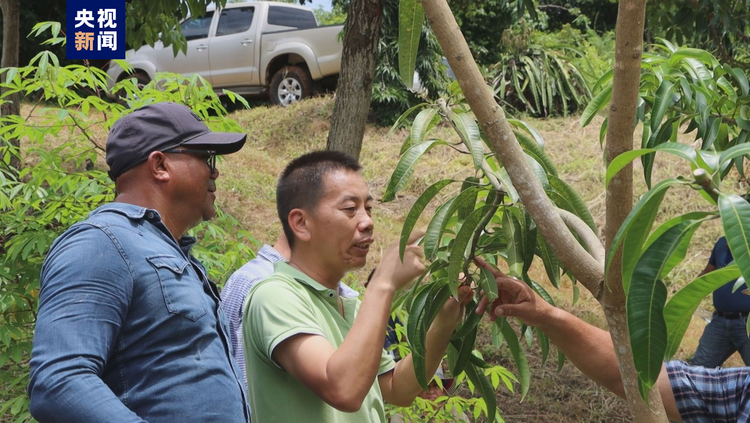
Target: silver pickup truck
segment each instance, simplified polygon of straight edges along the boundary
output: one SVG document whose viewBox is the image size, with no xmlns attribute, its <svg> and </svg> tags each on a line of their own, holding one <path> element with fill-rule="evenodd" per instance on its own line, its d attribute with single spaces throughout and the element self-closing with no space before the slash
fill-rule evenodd
<svg viewBox="0 0 750 423">
<path fill-rule="evenodd" d="M 255 1 L 244 3 L 229 3 L 220 11 L 209 8 L 205 16 L 185 19 L 181 24 L 181 30 L 187 41 L 187 55 L 181 52 L 175 57 L 171 46 L 166 48 L 159 41 L 152 47 L 146 46 L 126 52 L 126 61 L 136 69 L 133 75 L 127 74 L 113 61 L 107 71 L 110 78 L 110 90 L 117 81 L 134 76 L 142 85 L 154 79 L 156 72 L 168 71 L 185 75 L 198 74 L 210 82 L 216 92 L 226 88 L 242 95 L 269 95 L 271 102 L 284 106 L 312 95 L 314 90 L 335 88 L 341 65 L 342 44 L 338 36 L 344 25 L 318 26 L 312 10 L 294 4 L 268 1 Z"/>
</svg>

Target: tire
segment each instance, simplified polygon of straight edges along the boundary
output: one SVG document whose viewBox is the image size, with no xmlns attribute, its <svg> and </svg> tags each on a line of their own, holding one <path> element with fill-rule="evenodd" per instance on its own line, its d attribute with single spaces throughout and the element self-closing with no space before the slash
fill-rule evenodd
<svg viewBox="0 0 750 423">
<path fill-rule="evenodd" d="M 140 72 L 130 75 L 125 75 L 120 79 L 130 79 L 135 78 L 137 87 L 142 90 L 144 86 L 150 82 L 150 79 L 147 74 Z M 125 91 L 126 90 L 121 90 L 117 95 L 118 103 L 125 105 L 129 105 L 130 101 L 135 99 L 130 97 Z"/>
<path fill-rule="evenodd" d="M 269 93 L 271 102 L 277 105 L 284 107 L 308 97 L 312 94 L 311 86 L 311 79 L 306 70 L 296 66 L 287 66 L 276 72 L 272 79 Z"/>
</svg>

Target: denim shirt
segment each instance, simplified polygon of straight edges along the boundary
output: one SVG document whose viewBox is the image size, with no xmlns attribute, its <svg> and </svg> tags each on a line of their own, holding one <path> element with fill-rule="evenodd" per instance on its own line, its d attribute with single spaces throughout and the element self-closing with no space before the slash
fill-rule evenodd
<svg viewBox="0 0 750 423">
<path fill-rule="evenodd" d="M 230 423 L 249 421 L 249 409 L 242 380 L 231 355 L 227 324 L 221 308 L 216 286 L 208 279 L 205 269 L 190 253 L 195 238 L 183 237 L 177 244 L 156 211 L 124 203 L 112 203 L 94 210 L 87 220 L 72 226 L 54 242 L 42 268 L 38 315 L 30 365 L 30 411 L 39 422 L 184 422 L 193 421 Z"/>
</svg>

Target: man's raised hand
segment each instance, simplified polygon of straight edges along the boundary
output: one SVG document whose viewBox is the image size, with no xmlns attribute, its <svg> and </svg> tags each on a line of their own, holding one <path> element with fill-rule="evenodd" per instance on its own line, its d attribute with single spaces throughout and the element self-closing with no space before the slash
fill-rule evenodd
<svg viewBox="0 0 750 423">
<path fill-rule="evenodd" d="M 483 314 L 489 306 L 489 318 L 493 321 L 498 317 L 517 317 L 529 326 L 537 326 L 543 323 L 549 315 L 556 309 L 541 298 L 527 285 L 523 282 L 506 275 L 477 256 L 475 262 L 477 266 L 487 269 L 494 275 L 498 290 L 498 297 L 490 304 L 488 298 L 483 294 L 476 309 L 477 314 Z"/>
</svg>

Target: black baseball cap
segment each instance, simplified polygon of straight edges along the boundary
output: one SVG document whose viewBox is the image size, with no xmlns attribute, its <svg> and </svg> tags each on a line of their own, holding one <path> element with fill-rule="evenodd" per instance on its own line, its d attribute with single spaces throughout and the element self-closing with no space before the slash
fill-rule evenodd
<svg viewBox="0 0 750 423">
<path fill-rule="evenodd" d="M 161 102 L 142 107 L 118 119 L 111 128 L 106 144 L 106 162 L 110 166 L 109 175 L 112 180 L 148 158 L 151 152 L 162 151 L 181 146 L 193 146 L 215 151 L 217 155 L 231 154 L 241 149 L 248 134 L 238 133 L 214 132 L 209 129 L 201 117 L 182 104 L 170 102 Z"/>
</svg>

